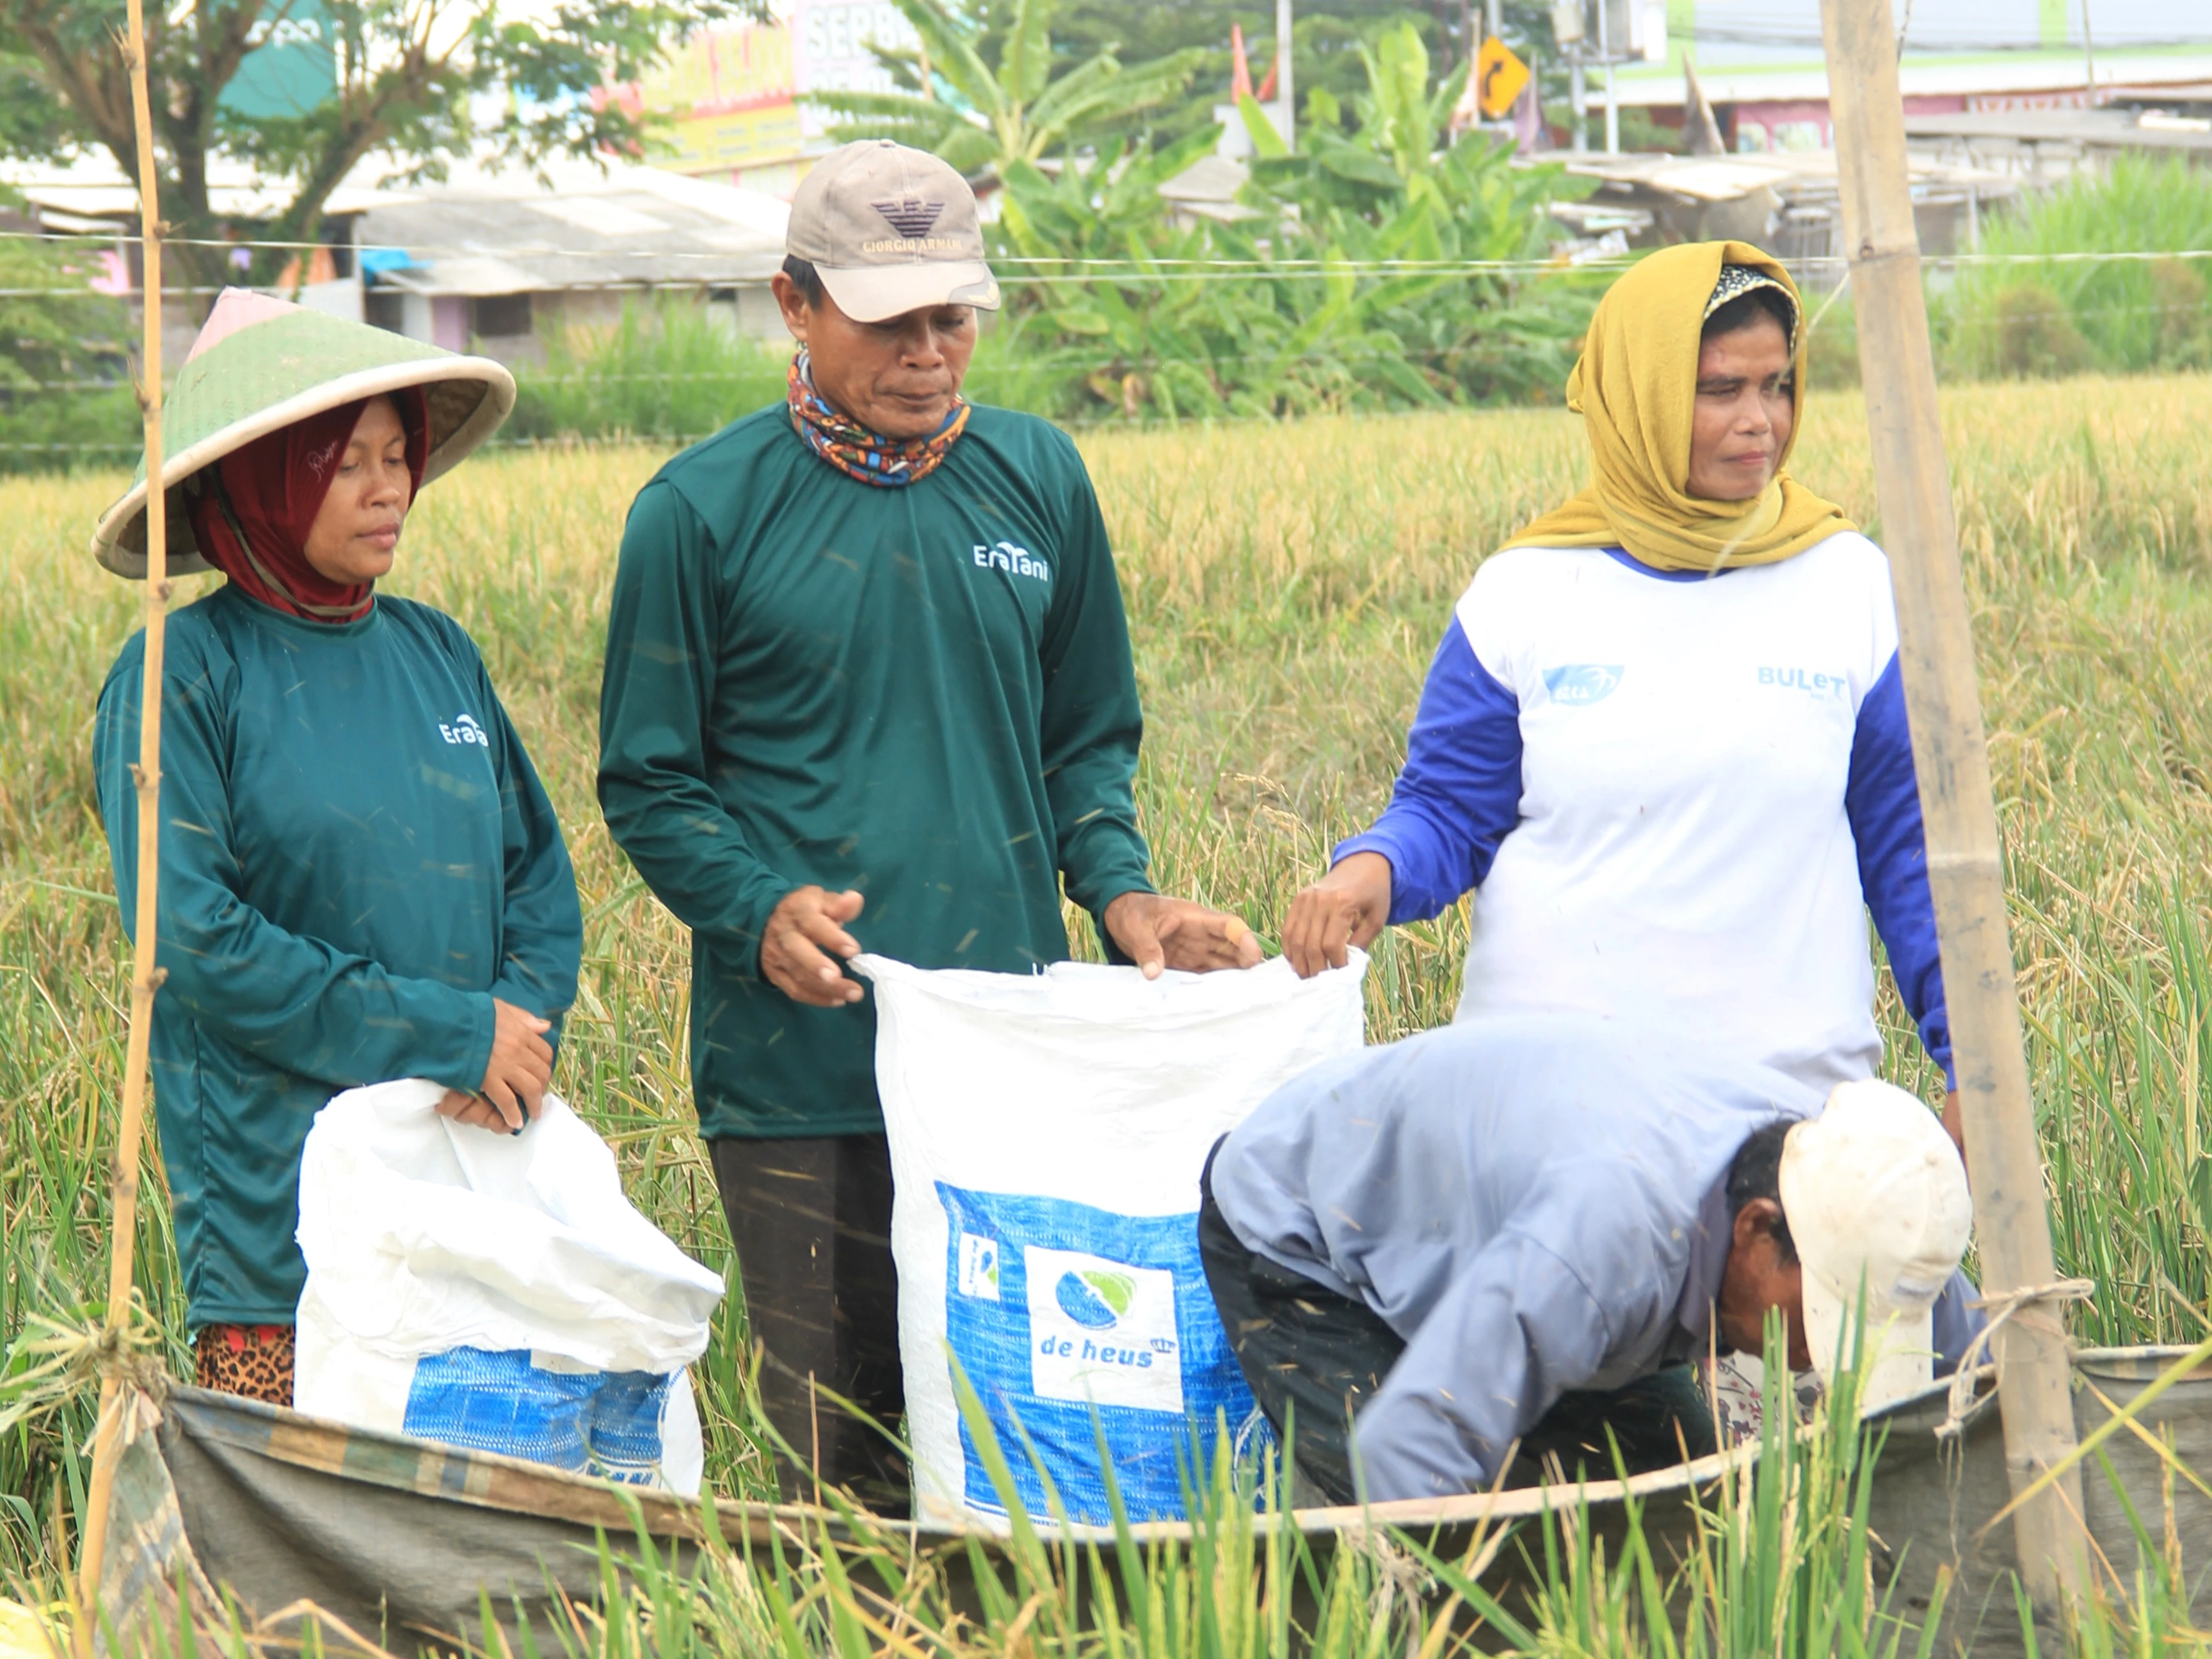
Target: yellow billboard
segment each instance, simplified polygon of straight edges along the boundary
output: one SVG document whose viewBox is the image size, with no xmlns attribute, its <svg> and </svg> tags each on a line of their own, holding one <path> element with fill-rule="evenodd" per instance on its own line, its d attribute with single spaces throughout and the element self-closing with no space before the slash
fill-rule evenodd
<svg viewBox="0 0 2212 1659">
<path fill-rule="evenodd" d="M 750 167 L 790 159 L 799 152 L 801 137 L 797 106 L 789 99 L 777 104 L 720 113 L 679 117 L 661 136 L 673 146 L 673 153 L 659 162 L 681 173 L 700 173 Z"/>
</svg>

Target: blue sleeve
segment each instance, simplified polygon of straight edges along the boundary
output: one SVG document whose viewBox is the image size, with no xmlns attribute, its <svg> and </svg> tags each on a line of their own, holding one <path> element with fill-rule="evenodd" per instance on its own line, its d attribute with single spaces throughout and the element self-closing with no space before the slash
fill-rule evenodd
<svg viewBox="0 0 2212 1659">
<path fill-rule="evenodd" d="M 1408 739 L 1408 753 L 1389 806 L 1372 828 L 1335 848 L 1333 863 L 1362 850 L 1382 854 L 1392 866 L 1391 924 L 1433 917 L 1484 880 L 1502 841 L 1519 823 L 1522 746 L 1516 697 L 1479 661 L 1456 617 L 1449 625 L 1429 672 Z"/>
<path fill-rule="evenodd" d="M 1601 1370 L 1611 1347 L 1606 1312 L 1566 1263 L 1526 1233 L 1511 1229 L 1495 1238 L 1462 1268 L 1411 1338 L 1380 1388 L 1356 1415 L 1352 1438 L 1364 1498 L 1371 1502 L 1450 1496 L 1482 1489 L 1498 1472 L 1511 1443 L 1536 1425 L 1565 1390 L 1583 1387 Z"/>
<path fill-rule="evenodd" d="M 1863 894 L 1887 951 L 1901 1000 L 1928 1052 L 1955 1087 L 1940 952 L 1929 885 L 1923 821 L 1899 663 L 1894 653 L 1858 710 L 1845 793 L 1845 809 L 1856 844 Z"/>
</svg>

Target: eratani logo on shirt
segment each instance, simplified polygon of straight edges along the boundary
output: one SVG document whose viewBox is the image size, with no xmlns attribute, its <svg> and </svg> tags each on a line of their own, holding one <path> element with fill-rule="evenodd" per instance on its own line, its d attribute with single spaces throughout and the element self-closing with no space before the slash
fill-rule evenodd
<svg viewBox="0 0 2212 1659">
<path fill-rule="evenodd" d="M 1608 696 L 1620 684 L 1624 673 L 1623 665 L 1571 664 L 1543 670 L 1543 682 L 1553 703 L 1576 707 L 1596 702 Z"/>
<path fill-rule="evenodd" d="M 489 749 L 489 736 L 472 715 L 463 712 L 450 724 L 441 724 L 437 728 L 441 737 L 448 744 L 473 744 Z"/>
<path fill-rule="evenodd" d="M 990 545 L 975 544 L 972 551 L 972 558 L 976 567 L 988 569 L 994 568 L 1018 575 L 1029 577 L 1049 582 L 1050 568 L 1042 558 L 1008 541 L 1002 540 Z"/>
</svg>

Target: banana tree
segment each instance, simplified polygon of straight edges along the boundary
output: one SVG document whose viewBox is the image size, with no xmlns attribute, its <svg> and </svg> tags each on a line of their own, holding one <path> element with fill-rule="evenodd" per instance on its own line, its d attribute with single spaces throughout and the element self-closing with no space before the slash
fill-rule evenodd
<svg viewBox="0 0 2212 1659">
<path fill-rule="evenodd" d="M 1436 150 L 1452 88 L 1428 88 L 1426 56 L 1413 28 L 1388 29 L 1364 55 L 1370 88 L 1356 103 L 1360 125 L 1348 136 L 1317 116 L 1292 156 L 1255 105 L 1243 112 L 1257 152 L 1241 219 L 1174 228 L 1158 187 L 1212 143 L 1211 131 L 1163 153 L 1105 146 L 1089 167 L 1048 173 L 1024 163 L 1007 170 L 1005 209 L 994 234 L 1030 275 L 1051 277 L 1017 292 L 1000 354 L 1055 377 L 1063 416 L 1113 419 L 1429 406 L 1556 394 L 1595 297 L 1595 283 L 1569 276 L 1524 286 L 1485 266 L 1542 257 L 1547 249 L 1547 198 L 1581 188 L 1554 168 L 1513 167 L 1510 152 L 1474 137 Z"/>
<path fill-rule="evenodd" d="M 950 12 L 941 0 L 893 0 L 915 31 L 921 50 L 901 63 L 915 91 L 816 94 L 812 101 L 841 117 L 839 135 L 848 137 L 890 137 L 933 151 L 970 176 L 990 170 L 1003 178 L 1011 168 L 1065 149 L 1072 135 L 1165 102 L 1183 92 L 1206 55 L 1195 50 L 1127 68 L 1109 52 L 1101 52 L 1054 76 L 1050 26 L 1055 0 L 1018 0 L 995 64 L 986 64 L 971 27 Z"/>
</svg>

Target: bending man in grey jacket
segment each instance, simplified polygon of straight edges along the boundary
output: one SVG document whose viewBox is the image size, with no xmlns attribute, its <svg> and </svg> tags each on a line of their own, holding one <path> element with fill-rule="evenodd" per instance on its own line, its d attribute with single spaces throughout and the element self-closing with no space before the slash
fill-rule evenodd
<svg viewBox="0 0 2212 1659">
<path fill-rule="evenodd" d="M 1278 1091 L 1217 1148 L 1204 1180 L 1200 1239 L 1210 1284 L 1247 1379 L 1279 1434 L 1293 1407 L 1298 1469 L 1335 1503 L 1451 1495 L 1488 1486 L 1516 1441 L 1525 1455 L 1511 1480 L 1540 1478 L 1531 1450 L 1613 1474 L 1608 1431 L 1636 1470 L 1712 1448 L 1711 1417 L 1697 1399 L 1686 1364 L 1712 1349 L 1759 1351 L 1770 1309 L 1788 1321 L 1792 1367 L 1832 1371 L 1863 1281 L 1867 1298 L 1867 1399 L 1893 1398 L 1953 1368 L 1979 1321 L 1965 1308 L 1973 1289 L 1956 1271 L 1971 1220 L 1963 1168 L 1933 1113 L 1904 1092 L 1878 1081 L 1841 1085 L 1827 1100 L 1777 1071 L 1700 1052 L 1662 1033 L 1579 1016 L 1536 1016 L 1471 1021 L 1315 1068 Z"/>
</svg>

